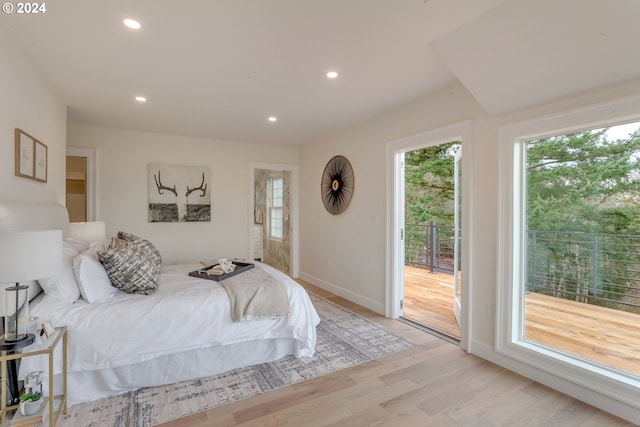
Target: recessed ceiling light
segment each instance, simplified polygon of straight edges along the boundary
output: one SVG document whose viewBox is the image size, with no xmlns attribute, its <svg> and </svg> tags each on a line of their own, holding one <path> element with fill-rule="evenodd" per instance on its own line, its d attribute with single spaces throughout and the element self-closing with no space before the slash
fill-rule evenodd
<svg viewBox="0 0 640 427">
<path fill-rule="evenodd" d="M 137 96 L 136 95 L 135 100 L 142 103 L 147 101 L 146 97 L 141 96 Z"/>
<path fill-rule="evenodd" d="M 338 73 L 334 71 L 331 71 L 327 73 L 326 76 L 331 79 L 334 79 L 338 77 Z"/>
<path fill-rule="evenodd" d="M 127 18 L 123 19 L 124 26 L 125 25 L 130 28 L 135 29 L 140 29 L 141 27 L 141 25 L 137 20 L 129 18 Z"/>
<path fill-rule="evenodd" d="M 268 117 L 268 121 L 272 122 L 276 122 L 277 121 L 277 117 L 273 116 L 269 116 L 271 117 Z"/>
</svg>

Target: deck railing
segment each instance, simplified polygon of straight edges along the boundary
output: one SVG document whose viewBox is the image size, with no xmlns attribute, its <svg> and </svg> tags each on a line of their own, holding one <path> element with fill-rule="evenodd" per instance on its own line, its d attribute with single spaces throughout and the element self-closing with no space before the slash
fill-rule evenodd
<svg viewBox="0 0 640 427">
<path fill-rule="evenodd" d="M 581 302 L 605 306 L 627 311 L 640 312 L 640 236 L 632 235 L 618 235 L 571 232 L 528 230 L 527 290 Z"/>
<path fill-rule="evenodd" d="M 453 273 L 454 255 L 454 232 L 453 225 L 437 225 L 434 221 L 426 225 L 419 225 L 413 224 L 405 225 L 405 265 L 428 269 L 433 272 Z"/>
<path fill-rule="evenodd" d="M 553 231 L 528 230 L 527 249 L 526 283 L 527 291 L 540 293 L 566 299 L 640 313 L 640 236 Z M 452 225 L 437 225 L 433 222 L 426 225 L 405 224 L 405 265 L 428 269 L 433 272 L 453 273 L 454 253 L 454 230 Z"/>
</svg>

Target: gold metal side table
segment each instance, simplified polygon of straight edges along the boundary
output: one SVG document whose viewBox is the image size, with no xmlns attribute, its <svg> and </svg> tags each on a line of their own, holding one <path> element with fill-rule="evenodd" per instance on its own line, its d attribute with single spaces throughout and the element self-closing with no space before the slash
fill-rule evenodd
<svg viewBox="0 0 640 427">
<path fill-rule="evenodd" d="M 7 349 L 0 347 L 0 365 L 1 385 L 0 419 L 2 427 L 7 427 L 7 415 L 8 411 L 17 410 L 19 405 L 15 404 L 7 407 L 7 362 L 33 356 L 42 355 L 48 355 L 48 376 L 49 380 L 48 387 L 48 418 L 49 426 L 54 427 L 58 420 L 61 413 L 67 413 L 67 328 L 64 326 L 55 328 L 55 332 L 44 344 L 45 348 L 35 349 L 20 353 L 14 353 Z M 61 395 L 54 395 L 54 351 L 62 341 L 63 373 L 62 371 L 63 390 Z"/>
</svg>

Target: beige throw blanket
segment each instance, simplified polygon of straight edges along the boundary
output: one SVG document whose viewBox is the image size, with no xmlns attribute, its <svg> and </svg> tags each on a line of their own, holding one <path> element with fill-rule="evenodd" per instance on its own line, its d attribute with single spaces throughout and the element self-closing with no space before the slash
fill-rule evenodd
<svg viewBox="0 0 640 427">
<path fill-rule="evenodd" d="M 285 285 L 259 267 L 255 267 L 251 269 L 226 279 L 219 282 L 225 289 L 230 299 L 232 320 L 236 322 L 278 317 L 289 313 L 290 309 L 289 297 Z"/>
</svg>

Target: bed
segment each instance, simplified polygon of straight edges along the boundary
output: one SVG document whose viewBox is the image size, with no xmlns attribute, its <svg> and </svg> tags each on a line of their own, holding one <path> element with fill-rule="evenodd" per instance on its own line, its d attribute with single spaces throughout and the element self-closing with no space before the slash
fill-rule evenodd
<svg viewBox="0 0 640 427">
<path fill-rule="evenodd" d="M 68 400 L 71 405 L 145 387 L 167 384 L 214 375 L 237 368 L 276 360 L 288 355 L 299 357 L 313 357 L 316 338 L 316 326 L 320 320 L 305 290 L 288 276 L 262 263 L 256 263 L 253 269 L 235 276 L 248 278 L 250 272 L 257 278 L 265 275 L 281 284 L 289 299 L 289 312 L 255 320 L 231 321 L 232 303 L 220 282 L 189 277 L 188 272 L 201 268 L 203 264 L 163 265 L 158 276 L 157 290 L 149 295 L 135 294 L 103 288 L 109 295 L 86 295 L 79 280 L 79 297 L 72 302 L 73 296 L 60 297 L 57 293 L 64 287 L 70 288 L 68 273 L 70 257 L 75 261 L 106 242 L 98 242 L 83 250 L 77 242 L 65 237 L 66 280 L 58 279 L 59 289 L 52 289 L 49 282 L 40 293 L 36 283 L 31 284 L 35 295 L 30 304 L 31 315 L 52 322 L 54 326 L 66 325 L 68 329 Z M 0 231 L 27 229 L 62 229 L 65 236 L 68 230 L 66 210 L 63 206 L 53 203 L 0 202 Z M 20 367 L 19 378 L 34 370 L 47 370 L 47 359 L 39 356 L 24 359 Z M 62 361 L 61 352 L 54 357 L 55 388 L 61 383 Z"/>
</svg>

